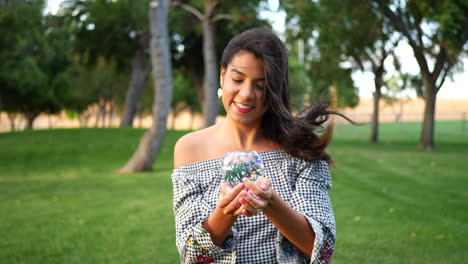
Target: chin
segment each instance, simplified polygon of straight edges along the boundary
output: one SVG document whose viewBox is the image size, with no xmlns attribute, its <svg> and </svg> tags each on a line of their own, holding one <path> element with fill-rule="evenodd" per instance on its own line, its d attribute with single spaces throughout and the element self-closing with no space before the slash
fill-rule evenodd
<svg viewBox="0 0 468 264">
<path fill-rule="evenodd" d="M 232 117 L 231 115 L 231 119 L 235 122 L 244 125 L 254 125 L 261 122 L 261 119 L 257 118 L 246 118 Z"/>
</svg>

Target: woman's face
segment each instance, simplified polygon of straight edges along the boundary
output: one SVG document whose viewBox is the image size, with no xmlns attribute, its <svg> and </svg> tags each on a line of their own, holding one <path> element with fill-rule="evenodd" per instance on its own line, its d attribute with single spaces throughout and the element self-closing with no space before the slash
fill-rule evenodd
<svg viewBox="0 0 468 264">
<path fill-rule="evenodd" d="M 263 102 L 265 79 L 263 61 L 248 51 L 240 51 L 233 57 L 227 67 L 221 69 L 220 82 L 222 89 L 222 99 L 223 105 L 229 117 L 236 122 L 243 124 L 259 123 L 268 108 Z"/>
</svg>

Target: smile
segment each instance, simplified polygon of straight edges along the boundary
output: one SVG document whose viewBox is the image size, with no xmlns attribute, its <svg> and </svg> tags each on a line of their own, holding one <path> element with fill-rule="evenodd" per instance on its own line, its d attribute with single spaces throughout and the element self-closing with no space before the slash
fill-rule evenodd
<svg viewBox="0 0 468 264">
<path fill-rule="evenodd" d="M 252 110 L 255 107 L 247 105 L 235 102 L 234 103 L 234 104 L 239 112 L 246 113 Z"/>
</svg>

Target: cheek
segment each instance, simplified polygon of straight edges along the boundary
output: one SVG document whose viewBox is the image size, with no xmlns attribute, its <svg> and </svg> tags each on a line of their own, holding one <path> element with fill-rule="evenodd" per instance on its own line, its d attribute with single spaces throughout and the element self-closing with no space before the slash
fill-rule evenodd
<svg viewBox="0 0 468 264">
<path fill-rule="evenodd" d="M 259 103 L 261 103 L 262 105 L 266 102 L 264 102 L 265 98 L 264 100 L 264 95 L 263 91 L 258 90 L 255 95 Z"/>
<path fill-rule="evenodd" d="M 222 92 L 221 101 L 222 99 L 223 106 L 227 109 L 231 97 L 228 91 L 227 92 L 227 88 L 223 87 Z"/>
</svg>

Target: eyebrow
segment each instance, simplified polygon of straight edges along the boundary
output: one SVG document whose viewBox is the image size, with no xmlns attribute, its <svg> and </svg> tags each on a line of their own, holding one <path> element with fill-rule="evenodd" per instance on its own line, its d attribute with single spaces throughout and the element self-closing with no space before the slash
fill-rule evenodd
<svg viewBox="0 0 468 264">
<path fill-rule="evenodd" d="M 235 72 L 243 76 L 246 76 L 246 74 L 236 69 L 231 69 L 231 72 Z M 266 79 L 264 78 L 257 78 L 254 80 L 259 81 L 257 80 L 263 81 Z"/>
</svg>

